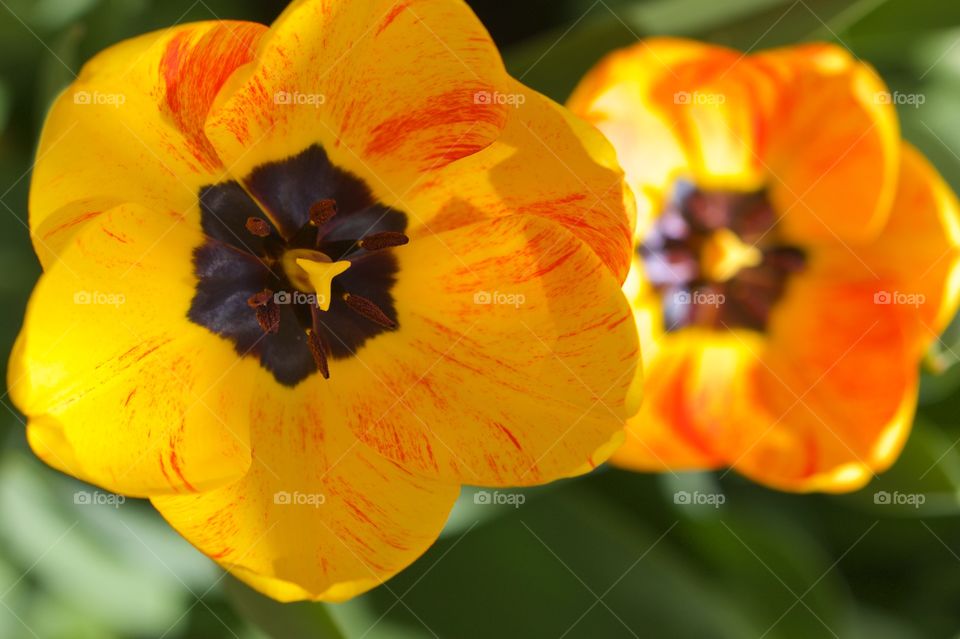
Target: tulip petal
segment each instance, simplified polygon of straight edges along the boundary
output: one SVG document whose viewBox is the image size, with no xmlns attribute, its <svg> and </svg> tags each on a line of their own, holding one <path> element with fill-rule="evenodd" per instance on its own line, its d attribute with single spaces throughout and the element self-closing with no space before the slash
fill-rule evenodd
<svg viewBox="0 0 960 639">
<path fill-rule="evenodd" d="M 627 439 L 611 460 L 620 467 L 648 471 L 710 469 L 729 466 L 759 482 L 785 490 L 839 492 L 857 489 L 895 460 L 910 430 L 917 389 L 916 356 L 896 306 L 873 304 L 878 282 L 872 278 L 842 282 L 827 259 L 817 259 L 803 276 L 797 276 L 772 315 L 768 335 L 744 331 L 719 332 L 692 328 L 661 334 L 659 326 L 641 333 L 645 357 L 645 400 L 640 413 L 628 422 Z M 638 327 L 644 313 L 637 312 Z"/>
<path fill-rule="evenodd" d="M 282 601 L 313 599 L 340 602 L 381 584 L 417 558 L 436 539 L 459 492 L 459 487 L 416 477 L 357 442 L 334 408 L 328 381 L 314 378 L 309 388 L 287 389 L 267 380 L 259 386 L 250 405 L 251 438 L 255 443 L 255 460 L 248 474 L 236 483 L 203 494 L 153 497 L 153 504 L 179 533 L 239 578 L 269 596 Z"/>
<path fill-rule="evenodd" d="M 47 268 L 77 230 L 102 212 L 124 202 L 134 202 L 159 210 L 187 211 L 194 207 L 200 187 L 217 181 L 224 168 L 203 132 L 203 122 L 216 95 L 233 71 L 251 59 L 257 42 L 267 28 L 259 24 L 234 22 L 208 22 L 184 25 L 131 39 L 105 50 L 86 64 L 73 84 L 57 99 L 46 121 L 39 146 L 30 195 L 30 233 L 42 264 Z"/>
<path fill-rule="evenodd" d="M 638 198 L 649 196 L 651 216 L 660 211 L 678 178 L 692 180 L 706 188 L 733 190 L 753 190 L 763 182 L 763 157 L 769 138 L 769 123 L 779 86 L 775 77 L 763 72 L 738 52 L 730 49 L 682 39 L 652 38 L 607 56 L 581 83 L 568 102 L 573 111 L 599 127 L 612 141 Z"/>
<path fill-rule="evenodd" d="M 909 432 L 916 400 L 918 379 L 916 352 L 894 306 L 874 304 L 876 282 L 872 278 L 860 281 L 838 282 L 834 273 L 814 262 L 805 276 L 797 277 L 772 318 L 769 340 L 756 386 L 777 428 L 750 436 L 753 444 L 741 447 L 743 457 L 731 461 L 740 472 L 771 485 L 793 490 L 847 491 L 862 487 L 875 473 L 886 469 L 896 459 Z"/>
<path fill-rule="evenodd" d="M 465 3 L 454 0 L 373 0 L 365 2 L 332 2 L 328 0 L 300 0 L 291 4 L 273 25 L 252 68 L 236 76 L 207 123 L 207 134 L 236 175 L 248 175 L 256 166 L 292 157 L 314 144 L 321 144 L 336 165 L 364 178 L 380 200 L 389 205 L 422 173 L 483 149 L 495 139 L 505 123 L 507 106 L 478 98 L 503 91 L 507 76 L 492 40 Z"/>
<path fill-rule="evenodd" d="M 612 462 L 621 467 L 645 471 L 670 471 L 714 469 L 726 465 L 728 450 L 743 430 L 762 425 L 764 410 L 751 391 L 750 381 L 758 365 L 758 353 L 762 348 L 762 339 L 758 335 L 744 331 L 738 334 L 688 329 L 674 334 L 659 336 L 655 353 L 644 352 L 646 378 L 644 403 L 639 413 L 628 421 L 626 442 L 612 457 Z"/>
<path fill-rule="evenodd" d="M 8 385 L 15 403 L 30 419 L 28 436 L 39 456 L 71 474 L 114 491 L 134 495 L 200 490 L 235 479 L 246 471 L 250 458 L 244 402 L 257 366 L 240 360 L 229 344 L 185 318 L 193 292 L 191 249 L 200 241 L 200 232 L 174 214 L 159 214 L 136 205 L 124 205 L 103 213 L 84 227 L 39 282 L 28 307 L 26 322 L 11 360 Z"/>
<path fill-rule="evenodd" d="M 776 314 L 767 361 L 771 373 L 761 385 L 771 411 L 782 416 L 781 442 L 789 449 L 760 442 L 737 468 L 765 482 L 798 490 L 842 491 L 857 488 L 894 462 L 909 434 L 917 398 L 917 360 L 956 311 L 958 283 L 958 206 L 955 197 L 929 163 L 911 147 L 904 145 L 898 188 L 890 219 L 878 239 L 869 245 L 823 247 L 811 255 L 810 273 L 798 279 Z"/>
<path fill-rule="evenodd" d="M 745 191 L 769 188 L 771 200 L 782 216 L 785 235 L 793 241 L 816 244 L 872 239 L 883 226 L 895 189 L 899 152 L 899 129 L 895 112 L 875 71 L 834 45 L 808 45 L 747 56 L 730 49 L 683 40 L 652 38 L 608 57 L 581 84 L 569 102 L 574 111 L 602 129 L 616 146 L 630 183 L 641 200 L 649 196 L 649 204 L 641 202 L 638 234 L 646 231 L 645 219 L 657 215 L 678 177 L 691 180 L 703 189 Z"/>
<path fill-rule="evenodd" d="M 932 165 L 912 146 L 904 143 L 897 193 L 889 221 L 876 241 L 866 245 L 856 245 L 821 251 L 821 258 L 838 280 L 876 280 L 875 294 L 881 304 L 890 304 L 890 310 L 901 314 L 905 329 L 916 337 L 918 352 L 922 353 L 956 314 L 960 292 L 960 205 L 952 191 Z"/>
<path fill-rule="evenodd" d="M 693 41 L 664 38 L 654 38 L 608 55 L 584 77 L 566 104 L 573 112 L 594 125 L 611 141 L 637 200 L 638 216 L 637 234 L 642 237 L 665 204 L 677 179 L 690 178 L 693 171 L 691 160 L 668 107 L 659 103 L 655 87 L 671 74 L 674 66 L 707 56 L 715 48 Z"/>
<path fill-rule="evenodd" d="M 612 148 L 600 134 L 545 97 L 512 81 L 512 94 L 520 98 L 521 103 L 511 107 L 506 126 L 500 138 L 485 150 L 434 173 L 414 187 L 404 202 L 413 219 L 408 234 L 414 238 L 442 232 L 488 219 L 517 214 L 539 216 L 560 224 L 591 247 L 621 281 L 626 277 L 631 257 L 633 202 Z"/>
<path fill-rule="evenodd" d="M 377 336 L 354 357 L 339 361 L 331 374 L 331 385 L 356 436 L 381 454 L 417 472 L 442 479 L 482 485 L 528 485 L 577 474 L 603 461 L 622 437 L 623 420 L 631 410 L 626 404 L 638 357 L 636 330 L 618 282 L 593 251 L 561 226 L 535 216 L 509 216 L 414 240 L 396 252 L 400 267 L 394 293 L 400 330 Z M 473 210 L 455 215 L 481 215 Z"/>
<path fill-rule="evenodd" d="M 782 219 L 784 235 L 796 242 L 822 244 L 872 240 L 885 225 L 896 190 L 900 148 L 898 120 L 893 105 L 883 99 L 887 89 L 872 67 L 853 58 L 845 49 L 832 45 L 810 45 L 761 54 L 756 57 L 756 64 L 782 74 L 784 85 L 782 112 L 774 126 L 766 162 L 771 175 L 770 198 Z"/>
</svg>

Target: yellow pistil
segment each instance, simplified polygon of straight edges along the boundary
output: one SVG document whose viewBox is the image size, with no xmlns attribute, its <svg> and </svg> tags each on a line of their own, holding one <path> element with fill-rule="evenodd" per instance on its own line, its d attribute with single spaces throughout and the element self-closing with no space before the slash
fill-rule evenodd
<svg viewBox="0 0 960 639">
<path fill-rule="evenodd" d="M 719 229 L 712 234 L 702 249 L 700 259 L 701 268 L 704 276 L 713 281 L 724 282 L 735 276 L 741 269 L 759 266 L 763 260 L 763 254 L 756 246 L 750 245 L 741 241 L 737 234 L 728 229 Z"/>
<path fill-rule="evenodd" d="M 329 310 L 331 299 L 331 290 L 333 279 L 347 270 L 352 264 L 346 260 L 334 262 L 324 253 L 308 249 L 296 249 L 287 252 L 283 258 L 283 267 L 292 284 L 300 291 L 315 294 L 318 308 L 323 311 Z"/>
</svg>

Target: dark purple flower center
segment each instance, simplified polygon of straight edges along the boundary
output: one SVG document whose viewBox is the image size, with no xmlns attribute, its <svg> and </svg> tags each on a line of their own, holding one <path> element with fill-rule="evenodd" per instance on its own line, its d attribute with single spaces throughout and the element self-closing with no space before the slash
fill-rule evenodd
<svg viewBox="0 0 960 639">
<path fill-rule="evenodd" d="M 672 199 L 638 249 L 643 260 L 647 278 L 662 297 L 665 325 L 668 331 L 693 326 L 720 329 L 744 328 L 762 331 L 766 329 L 771 311 L 783 295 L 791 275 L 804 268 L 806 261 L 805 253 L 799 248 L 783 242 L 777 231 L 777 217 L 764 191 L 748 192 L 705 191 L 683 181 L 677 183 Z"/>
<path fill-rule="evenodd" d="M 229 181 L 205 187 L 199 193 L 202 226 L 207 241 L 194 251 L 194 269 L 199 282 L 188 315 L 190 320 L 230 340 L 240 356 L 256 357 L 279 383 L 292 387 L 317 372 L 328 378 L 330 361 L 350 357 L 370 339 L 399 325 L 391 292 L 399 268 L 392 249 L 406 243 L 406 214 L 378 203 L 365 182 L 332 164 L 323 149 L 316 145 L 287 160 L 260 166 L 241 182 Z M 306 260 L 308 265 L 350 264 L 323 290 L 316 290 L 297 260 Z M 323 311 L 319 302 L 329 305 Z"/>
</svg>

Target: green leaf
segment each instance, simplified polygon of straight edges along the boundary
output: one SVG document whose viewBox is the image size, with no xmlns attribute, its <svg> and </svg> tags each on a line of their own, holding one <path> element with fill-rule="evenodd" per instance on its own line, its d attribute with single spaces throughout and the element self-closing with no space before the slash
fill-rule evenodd
<svg viewBox="0 0 960 639">
<path fill-rule="evenodd" d="M 960 355 L 960 315 L 951 322 L 951 323 L 941 336 L 931 347 L 926 360 L 921 381 L 919 404 L 924 405 L 934 404 L 948 399 L 960 386 Z"/>
<path fill-rule="evenodd" d="M 98 5 L 101 0 L 37 0 L 34 5 L 29 15 L 29 23 L 37 26 L 45 30 L 53 30 L 62 28 L 74 22 Z"/>
<path fill-rule="evenodd" d="M 239 614 L 258 627 L 274 639 L 306 638 L 317 639 L 347 639 L 331 613 L 330 607 L 324 604 L 304 602 L 287 604 L 280 603 L 257 592 L 231 576 L 225 576 L 223 583 L 223 588 Z"/>
<path fill-rule="evenodd" d="M 80 60 L 78 52 L 80 43 L 84 36 L 84 29 L 78 25 L 72 25 L 55 38 L 50 39 L 50 49 L 42 59 L 39 77 L 39 105 L 44 113 L 55 99 L 76 77 L 76 73 L 80 66 Z"/>
<path fill-rule="evenodd" d="M 478 524 L 507 515 L 543 495 L 554 489 L 557 485 L 520 489 L 498 489 L 464 486 L 441 533 L 441 537 L 457 537 Z"/>
<path fill-rule="evenodd" d="M 506 51 L 504 57 L 508 70 L 518 79 L 558 101 L 564 101 L 582 76 L 608 52 L 634 43 L 641 38 L 657 35 L 690 36 L 746 50 L 767 48 L 808 39 L 836 39 L 840 32 L 860 17 L 851 11 L 864 3 L 857 0 L 809 0 L 799 3 L 782 0 L 738 0 L 727 2 L 696 0 L 659 0 L 655 2 L 623 4 L 597 3 L 575 23 L 540 36 Z"/>
<path fill-rule="evenodd" d="M 13 101 L 13 97 L 10 89 L 7 83 L 0 79 L 0 136 L 5 131 L 9 122 Z"/>
<path fill-rule="evenodd" d="M 344 606 L 355 613 L 348 635 L 377 639 L 393 639 L 401 629 L 417 637 L 446 636 L 464 639 L 512 636 L 618 637 L 649 636 L 730 639 L 761 635 L 777 622 L 768 639 L 803 639 L 824 634 L 823 626 L 778 579 L 783 579 L 798 596 L 816 581 L 817 585 L 803 600 L 818 615 L 845 637 L 844 609 L 851 603 L 829 569 L 832 560 L 796 522 L 770 525 L 767 505 L 724 509 L 709 519 L 673 505 L 672 493 L 665 501 L 647 477 L 603 469 L 591 477 L 562 483 L 558 488 L 495 519 L 486 519 L 456 536 L 443 538 L 418 562 L 384 586 Z M 689 475 L 682 487 L 690 489 L 713 489 L 713 478 Z M 734 528 L 749 550 L 724 527 Z"/>
<path fill-rule="evenodd" d="M 174 625 L 192 599 L 188 589 L 202 593 L 214 580 L 216 571 L 170 529 L 148 506 L 129 500 L 119 503 L 117 497 L 67 478 L 44 466 L 24 452 L 9 449 L 0 460 L 0 512 L 16 514 L 0 518 L 0 537 L 4 551 L 21 571 L 30 578 L 1 585 L 0 592 L 10 588 L 14 593 L 37 582 L 45 595 L 59 600 L 58 608 L 82 611 L 82 617 L 93 627 L 109 628 L 123 634 L 158 636 Z M 114 504 L 81 504 L 76 496 L 81 494 L 109 496 Z M 194 566 L 192 574 L 181 567 L 188 562 Z M 197 567 L 205 567 L 205 576 L 197 575 Z"/>
<path fill-rule="evenodd" d="M 883 473 L 866 488 L 854 494 L 840 498 L 879 517 L 921 517 L 954 516 L 960 513 L 960 450 L 954 438 L 947 436 L 938 426 L 920 419 L 915 424 L 909 439 L 900 457 L 890 470 Z"/>
<path fill-rule="evenodd" d="M 692 35 L 719 28 L 755 15 L 775 10 L 780 10 L 793 4 L 790 0 L 728 0 L 722 3 L 700 0 L 660 0 L 653 2 L 637 3 L 623 9 L 624 19 L 651 33 L 657 33 L 681 35 Z"/>
</svg>

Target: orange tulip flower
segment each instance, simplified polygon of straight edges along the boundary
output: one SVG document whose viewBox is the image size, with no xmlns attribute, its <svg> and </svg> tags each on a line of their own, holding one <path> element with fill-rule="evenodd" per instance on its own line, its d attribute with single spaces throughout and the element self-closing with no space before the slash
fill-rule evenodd
<svg viewBox="0 0 960 639">
<path fill-rule="evenodd" d="M 641 470 L 732 468 L 764 484 L 786 490 L 835 492 L 856 489 L 894 462 L 908 436 L 917 399 L 919 361 L 956 310 L 958 293 L 958 202 L 932 166 L 900 136 L 894 100 L 876 72 L 841 48 L 826 44 L 803 45 L 751 55 L 692 41 L 656 38 L 612 54 L 587 75 L 569 101 L 573 110 L 599 127 L 613 143 L 639 203 L 635 264 L 624 288 L 634 308 L 645 360 L 645 406 L 629 423 L 629 438 L 613 459 L 623 467 Z"/>
</svg>

